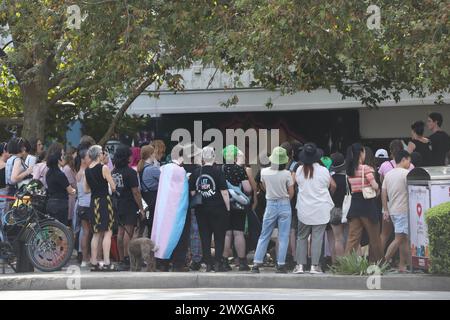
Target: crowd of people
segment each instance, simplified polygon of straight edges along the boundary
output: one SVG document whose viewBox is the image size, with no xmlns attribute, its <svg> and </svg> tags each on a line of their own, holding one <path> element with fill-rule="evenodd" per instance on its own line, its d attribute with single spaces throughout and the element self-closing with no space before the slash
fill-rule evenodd
<svg viewBox="0 0 450 320">
<path fill-rule="evenodd" d="M 344 154 L 337 152 L 327 156 L 314 143 L 286 142 L 273 149 L 269 157 L 270 163 L 254 173 L 246 163 L 244 153 L 232 144 L 219 151 L 209 146 L 201 149 L 192 144 L 183 148 L 178 157 L 165 162 L 166 146 L 161 139 L 137 148 L 120 145 L 112 157 L 89 136 L 83 136 L 77 149 L 65 151 L 60 143 L 52 143 L 46 151 L 41 140 L 29 141 L 18 137 L 0 145 L 0 195 L 13 196 L 20 187 L 33 179 L 41 180 L 48 194 L 46 213 L 71 228 L 76 236 L 81 266 L 96 271 L 130 270 L 128 247 L 134 237 L 149 237 L 156 243 L 157 270 L 162 271 L 199 271 L 205 263 L 206 271 L 225 272 L 234 269 L 258 273 L 270 258 L 271 250 L 277 273 L 323 272 L 323 262 L 328 250 L 333 264 L 338 257 L 354 253 L 363 254 L 366 247 L 370 262 L 384 261 L 392 263 L 393 257 L 399 252 L 398 272 L 406 272 L 409 259 L 408 232 L 407 173 L 416 166 L 445 165 L 450 148 L 450 138 L 441 128 L 443 120 L 439 113 L 431 113 L 426 124 L 433 135 L 424 137 L 425 123 L 417 120 L 411 127 L 411 141 L 407 144 L 400 140 L 392 140 L 389 152 L 381 148 L 375 152 L 359 143 L 352 144 Z M 0 215 L 5 211 L 5 201 L 0 201 Z M 114 250 L 117 244 L 117 257 Z"/>
</svg>

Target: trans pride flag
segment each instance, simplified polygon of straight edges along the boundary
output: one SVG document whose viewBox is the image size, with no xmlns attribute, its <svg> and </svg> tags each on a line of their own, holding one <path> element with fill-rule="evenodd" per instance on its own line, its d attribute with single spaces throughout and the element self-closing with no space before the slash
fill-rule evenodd
<svg viewBox="0 0 450 320">
<path fill-rule="evenodd" d="M 189 194 L 188 181 L 185 169 L 172 162 L 161 167 L 161 173 L 159 181 L 157 198 L 156 203 L 152 230 L 151 239 L 156 245 L 155 257 L 161 259 L 170 259 L 173 251 L 178 243 L 184 227 L 188 210 L 189 198 Z"/>
</svg>

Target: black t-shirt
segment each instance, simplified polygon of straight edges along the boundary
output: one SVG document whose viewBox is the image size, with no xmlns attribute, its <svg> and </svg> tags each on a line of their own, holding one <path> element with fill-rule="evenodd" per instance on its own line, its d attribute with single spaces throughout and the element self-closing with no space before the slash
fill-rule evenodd
<svg viewBox="0 0 450 320">
<path fill-rule="evenodd" d="M 208 206 L 225 206 L 224 200 L 220 191 L 223 190 L 227 190 L 227 186 L 224 173 L 220 169 L 220 167 L 207 166 L 203 166 L 202 169 L 198 168 L 192 174 L 189 179 L 189 187 L 190 191 L 199 191 L 202 195 L 203 201 L 203 205 Z"/>
<path fill-rule="evenodd" d="M 200 165 L 196 164 L 183 164 L 183 167 L 187 173 L 191 173 L 192 174 L 196 169 L 200 168 Z"/>
<path fill-rule="evenodd" d="M 242 181 L 248 180 L 248 176 L 244 168 L 236 164 L 224 164 L 223 167 L 223 172 L 224 170 L 226 180 L 230 182 L 231 184 L 235 186 L 239 186 Z"/>
<path fill-rule="evenodd" d="M 422 161 L 421 165 L 424 166 L 431 166 L 432 164 L 432 158 L 431 143 L 425 143 L 418 140 L 411 140 L 412 143 L 414 143 L 415 147 L 414 153 L 415 151 L 421 155 Z"/>
<path fill-rule="evenodd" d="M 432 154 L 431 165 L 436 166 L 441 166 L 445 165 L 446 154 L 450 151 L 450 138 L 446 132 L 442 131 L 438 131 L 434 133 L 429 137 L 431 142 Z"/>
<path fill-rule="evenodd" d="M 339 174 L 334 174 L 332 177 L 336 183 L 337 187 L 336 190 L 332 196 L 332 199 L 336 208 L 342 208 L 343 201 L 346 194 L 346 176 L 347 175 L 338 173 Z"/>
<path fill-rule="evenodd" d="M 130 203 L 132 206 L 135 202 L 132 191 L 132 188 L 138 188 L 139 186 L 137 172 L 128 166 L 120 169 L 115 168 L 112 172 L 112 177 L 116 185 L 116 190 L 119 194 L 118 201 L 124 203 L 122 202 Z"/>
<path fill-rule="evenodd" d="M 70 184 L 67 178 L 63 172 L 59 169 L 50 168 L 46 175 L 46 180 L 49 199 L 60 199 L 64 200 L 68 199 L 68 193 L 66 189 Z"/>
</svg>

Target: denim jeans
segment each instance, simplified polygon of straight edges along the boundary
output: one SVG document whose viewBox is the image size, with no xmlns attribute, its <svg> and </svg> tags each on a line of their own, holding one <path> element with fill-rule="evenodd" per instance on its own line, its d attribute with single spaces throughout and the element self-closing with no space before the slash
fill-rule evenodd
<svg viewBox="0 0 450 320">
<path fill-rule="evenodd" d="M 262 264 L 274 228 L 278 225 L 278 239 L 279 243 L 277 257 L 277 261 L 278 265 L 284 265 L 288 247 L 292 216 L 290 203 L 289 199 L 280 199 L 276 200 L 267 200 L 267 202 L 263 220 L 262 230 L 258 242 L 255 254 L 254 261 L 255 264 Z"/>
</svg>

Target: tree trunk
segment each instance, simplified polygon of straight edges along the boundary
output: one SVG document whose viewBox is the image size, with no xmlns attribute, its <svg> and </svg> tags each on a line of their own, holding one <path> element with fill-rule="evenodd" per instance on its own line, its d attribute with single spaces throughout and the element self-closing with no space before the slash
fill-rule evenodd
<svg viewBox="0 0 450 320">
<path fill-rule="evenodd" d="M 49 105 L 48 104 L 48 79 L 43 75 L 30 80 L 26 83 L 21 83 L 20 86 L 24 104 L 23 109 L 24 113 L 23 122 L 22 137 L 27 139 L 34 138 L 45 139 L 45 123 Z"/>
</svg>

